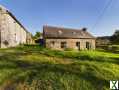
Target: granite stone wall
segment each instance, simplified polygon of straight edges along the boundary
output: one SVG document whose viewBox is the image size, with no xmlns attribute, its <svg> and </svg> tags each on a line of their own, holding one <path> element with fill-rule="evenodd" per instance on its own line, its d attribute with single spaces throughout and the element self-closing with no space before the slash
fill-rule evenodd
<svg viewBox="0 0 119 90">
<path fill-rule="evenodd" d="M 86 42 L 90 43 L 90 49 L 95 49 L 95 39 L 45 39 L 45 44 L 47 48 L 49 48 L 61 50 L 65 48 L 61 48 L 61 42 L 66 42 L 66 48 L 79 49 L 80 47 L 80 50 L 86 50 L 87 49 L 86 46 Z M 76 45 L 77 42 L 80 42 L 80 46 L 78 48 Z M 53 43 L 52 44 L 52 42 L 53 42 Z"/>
</svg>

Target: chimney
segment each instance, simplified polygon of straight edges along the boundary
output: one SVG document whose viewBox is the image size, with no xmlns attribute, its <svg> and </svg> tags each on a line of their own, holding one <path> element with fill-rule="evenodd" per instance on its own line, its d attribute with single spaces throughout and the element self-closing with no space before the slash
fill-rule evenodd
<svg viewBox="0 0 119 90">
<path fill-rule="evenodd" d="M 82 28 L 82 31 L 86 32 L 87 30 L 87 28 Z"/>
</svg>

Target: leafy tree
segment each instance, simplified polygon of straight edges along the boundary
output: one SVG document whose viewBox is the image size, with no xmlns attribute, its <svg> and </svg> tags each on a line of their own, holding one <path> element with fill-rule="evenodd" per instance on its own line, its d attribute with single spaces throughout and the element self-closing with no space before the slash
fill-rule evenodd
<svg viewBox="0 0 119 90">
<path fill-rule="evenodd" d="M 40 32 L 36 32 L 36 33 L 33 38 L 35 39 L 39 39 L 42 35 L 42 33 Z"/>
<path fill-rule="evenodd" d="M 119 30 L 116 30 L 114 34 L 111 36 L 111 40 L 112 44 L 119 44 Z"/>
</svg>

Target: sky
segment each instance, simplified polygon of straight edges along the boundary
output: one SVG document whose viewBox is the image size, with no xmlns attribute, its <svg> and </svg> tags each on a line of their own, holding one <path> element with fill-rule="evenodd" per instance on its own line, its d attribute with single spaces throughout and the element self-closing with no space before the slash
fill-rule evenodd
<svg viewBox="0 0 119 90">
<path fill-rule="evenodd" d="M 27 28 L 27 30 L 33 34 L 38 31 L 42 32 L 43 28 L 43 25 L 47 25 L 60 27 L 73 28 L 80 29 L 84 27 L 86 27 L 90 33 L 91 32 L 94 36 L 108 36 L 113 34 L 116 29 L 119 29 L 119 0 L 112 0 L 112 1 L 105 11 L 104 9 L 110 0 L 0 0 L 0 4 L 4 6 L 11 12 L 15 15 L 18 20 Z M 104 13 L 102 12 L 104 11 Z"/>
</svg>

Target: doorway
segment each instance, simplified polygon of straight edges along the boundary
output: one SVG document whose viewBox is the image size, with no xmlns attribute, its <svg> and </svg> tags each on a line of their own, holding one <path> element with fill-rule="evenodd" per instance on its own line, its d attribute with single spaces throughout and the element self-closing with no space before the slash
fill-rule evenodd
<svg viewBox="0 0 119 90">
<path fill-rule="evenodd" d="M 79 51 L 80 49 L 80 42 L 76 42 L 76 46 L 78 49 Z"/>
<path fill-rule="evenodd" d="M 86 42 L 86 49 L 89 50 L 91 49 L 91 44 L 88 42 Z"/>
</svg>

